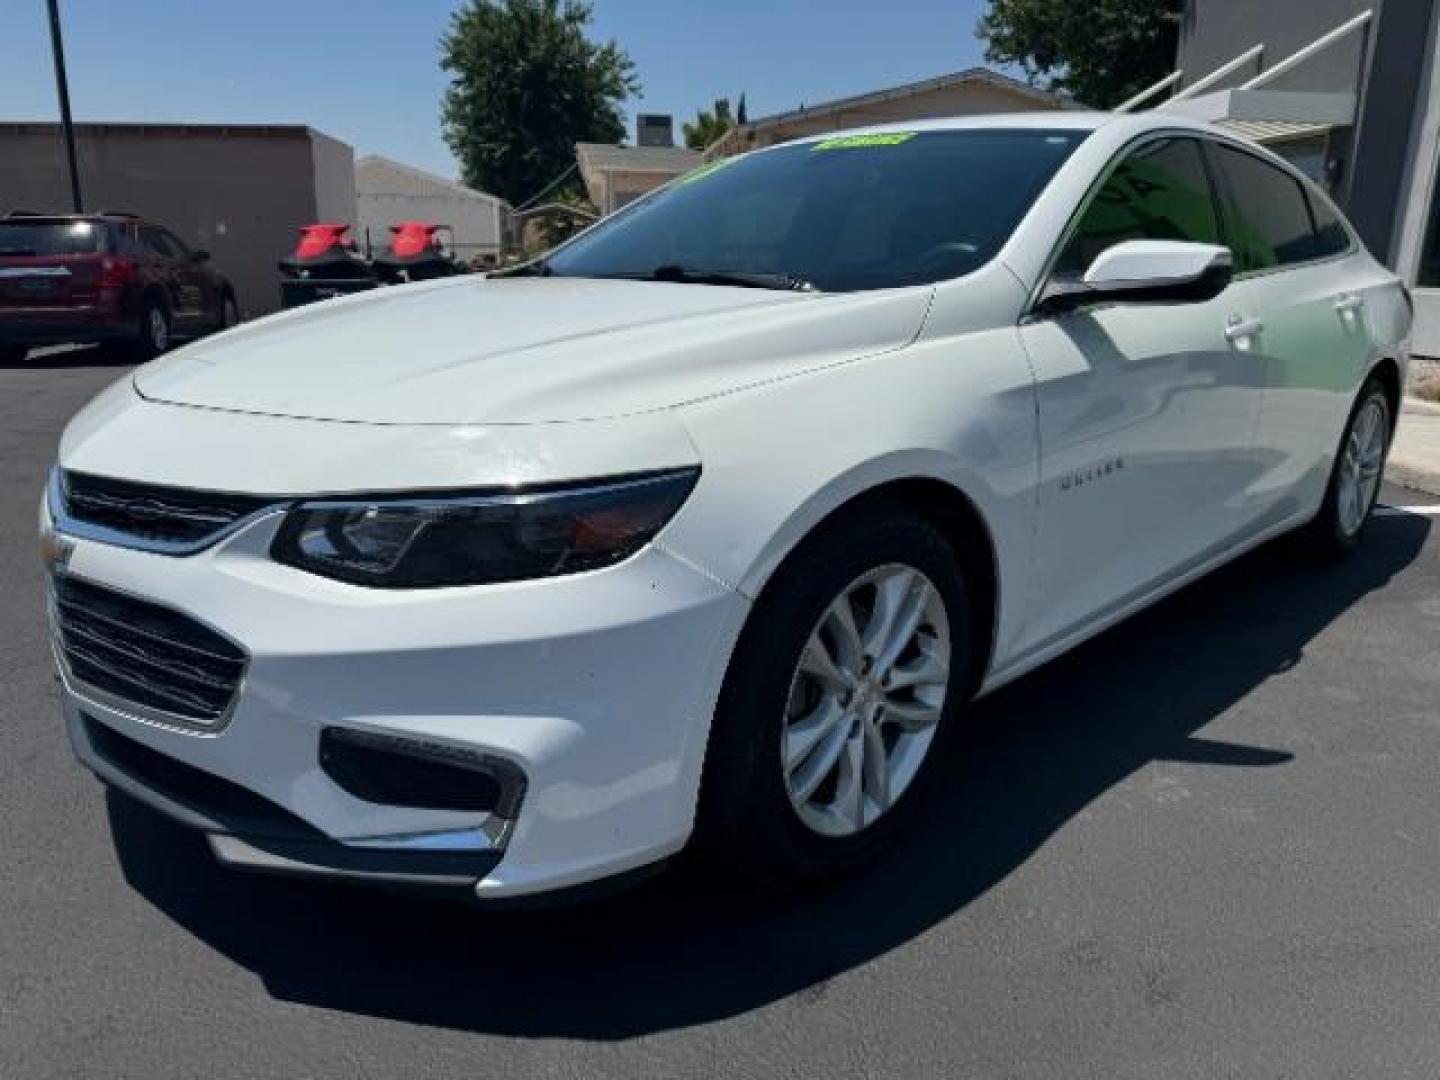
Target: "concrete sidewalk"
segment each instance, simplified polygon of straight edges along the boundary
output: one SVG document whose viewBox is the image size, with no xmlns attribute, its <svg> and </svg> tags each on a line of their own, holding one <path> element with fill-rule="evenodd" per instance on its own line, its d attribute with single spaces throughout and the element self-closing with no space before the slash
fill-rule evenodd
<svg viewBox="0 0 1440 1080">
<path fill-rule="evenodd" d="M 1395 484 L 1440 496 L 1440 404 L 1435 404 L 1407 395 L 1404 400 L 1401 416 L 1386 468 L 1386 479 Z"/>
</svg>

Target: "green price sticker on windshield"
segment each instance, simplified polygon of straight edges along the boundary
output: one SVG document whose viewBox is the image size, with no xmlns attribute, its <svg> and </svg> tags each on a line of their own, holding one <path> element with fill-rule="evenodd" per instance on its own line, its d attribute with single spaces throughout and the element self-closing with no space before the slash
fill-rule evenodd
<svg viewBox="0 0 1440 1080">
<path fill-rule="evenodd" d="M 915 137 L 916 132 L 864 134 L 837 137 L 824 140 L 813 145 L 812 150 L 817 151 L 887 147 L 901 144 Z"/>
<path fill-rule="evenodd" d="M 702 179 L 739 160 L 738 156 L 724 158 L 702 165 L 678 178 L 677 184 L 689 184 Z"/>
</svg>

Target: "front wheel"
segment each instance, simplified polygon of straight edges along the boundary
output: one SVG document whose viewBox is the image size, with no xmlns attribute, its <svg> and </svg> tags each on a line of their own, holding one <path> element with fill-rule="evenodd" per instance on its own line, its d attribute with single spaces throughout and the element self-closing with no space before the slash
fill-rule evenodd
<svg viewBox="0 0 1440 1080">
<path fill-rule="evenodd" d="M 892 844 L 914 816 L 970 682 L 971 638 L 967 593 L 956 552 L 934 526 L 900 508 L 877 503 L 863 517 L 827 528 L 788 559 L 755 607 L 731 665 L 714 722 L 701 796 L 699 838 L 765 879 L 782 882 L 824 875 L 866 861 Z"/>
<path fill-rule="evenodd" d="M 1358 543 L 1378 496 L 1393 426 L 1390 398 L 1380 380 L 1371 378 L 1363 385 L 1344 432 L 1321 511 L 1312 525 L 1311 532 L 1323 552 L 1335 556 L 1344 556 L 1353 550 Z"/>
</svg>

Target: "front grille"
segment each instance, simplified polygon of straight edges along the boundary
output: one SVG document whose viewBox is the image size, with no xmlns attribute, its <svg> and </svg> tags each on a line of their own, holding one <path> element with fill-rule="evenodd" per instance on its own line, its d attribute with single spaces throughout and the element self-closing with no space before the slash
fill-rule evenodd
<svg viewBox="0 0 1440 1080">
<path fill-rule="evenodd" d="M 207 730 L 217 727 L 235 697 L 246 666 L 247 654 L 232 642 L 182 613 L 61 573 L 52 580 L 52 605 L 57 644 L 70 677 L 86 686 L 129 703 L 165 713 Z"/>
<path fill-rule="evenodd" d="M 64 513 L 72 520 L 111 531 L 144 544 L 173 545 L 202 545 L 216 538 L 240 520 L 276 502 L 266 497 L 158 486 L 67 471 L 60 478 Z"/>
</svg>

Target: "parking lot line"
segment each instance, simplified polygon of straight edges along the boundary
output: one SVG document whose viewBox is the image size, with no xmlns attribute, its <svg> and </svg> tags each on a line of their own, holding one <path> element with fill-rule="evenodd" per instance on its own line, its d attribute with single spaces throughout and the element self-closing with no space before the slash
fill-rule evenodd
<svg viewBox="0 0 1440 1080">
<path fill-rule="evenodd" d="M 1440 504 L 1426 505 L 1400 506 L 1378 505 L 1375 509 L 1375 513 L 1380 516 L 1422 515 L 1427 516 L 1440 516 Z"/>
</svg>

